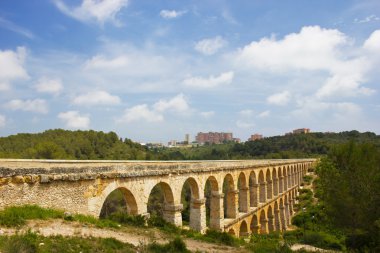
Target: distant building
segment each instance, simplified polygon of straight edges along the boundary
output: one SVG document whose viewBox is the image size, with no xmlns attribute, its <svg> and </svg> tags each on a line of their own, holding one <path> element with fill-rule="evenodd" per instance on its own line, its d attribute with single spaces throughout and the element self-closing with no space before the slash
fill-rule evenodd
<svg viewBox="0 0 380 253">
<path fill-rule="evenodd" d="M 172 140 L 168 142 L 168 146 L 171 147 L 176 147 L 177 145 L 177 141 L 176 140 Z"/>
<path fill-rule="evenodd" d="M 185 143 L 190 144 L 191 143 L 190 140 L 190 136 L 191 135 L 187 134 L 185 136 Z"/>
<path fill-rule="evenodd" d="M 196 137 L 196 141 L 200 144 L 208 143 L 212 144 L 219 144 L 224 142 L 233 141 L 233 134 L 231 133 L 217 132 L 213 132 L 205 133 L 199 132 Z"/>
<path fill-rule="evenodd" d="M 252 136 L 248 139 L 248 141 L 252 141 L 259 140 L 263 138 L 263 135 L 259 134 L 255 133 L 257 134 L 250 135 Z"/>
<path fill-rule="evenodd" d="M 161 143 L 148 143 L 144 144 L 141 145 L 144 145 L 151 149 L 152 148 L 162 148 L 163 146 L 163 144 Z"/>
<path fill-rule="evenodd" d="M 240 143 L 241 141 L 241 139 L 239 138 L 233 138 L 233 141 L 237 143 Z"/>
<path fill-rule="evenodd" d="M 297 129 L 293 130 L 293 134 L 305 134 L 310 133 L 310 129 L 308 128 L 299 128 L 301 129 Z"/>
</svg>

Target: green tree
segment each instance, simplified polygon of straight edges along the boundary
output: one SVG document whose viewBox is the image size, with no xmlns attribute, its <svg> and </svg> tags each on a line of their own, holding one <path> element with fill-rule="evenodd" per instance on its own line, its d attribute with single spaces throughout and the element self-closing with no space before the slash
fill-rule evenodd
<svg viewBox="0 0 380 253">
<path fill-rule="evenodd" d="M 379 247 L 380 243 L 379 239 L 380 203 L 380 152 L 373 144 L 357 144 L 352 141 L 347 144 L 334 147 L 329 154 L 327 158 L 321 160 L 317 168 L 317 172 L 320 178 L 320 196 L 325 205 L 326 212 L 334 224 L 348 233 L 348 246 L 356 248 L 367 247 L 372 248 Z"/>
</svg>

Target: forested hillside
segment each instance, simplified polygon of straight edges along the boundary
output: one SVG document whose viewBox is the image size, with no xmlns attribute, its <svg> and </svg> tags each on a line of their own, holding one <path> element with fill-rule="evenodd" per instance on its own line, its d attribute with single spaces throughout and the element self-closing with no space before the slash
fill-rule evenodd
<svg viewBox="0 0 380 253">
<path fill-rule="evenodd" d="M 198 147 L 188 148 L 162 148 L 149 150 L 145 147 L 128 139 L 121 140 L 116 133 L 112 132 L 107 133 L 95 131 L 72 131 L 57 129 L 55 130 L 48 130 L 42 133 L 32 134 L 19 134 L 0 138 L 0 158 L 25 158 L 48 159 L 104 159 L 147 160 L 216 160 L 265 158 L 270 159 L 277 159 L 317 157 L 327 154 L 331 147 L 336 144 L 345 143 L 352 140 L 358 143 L 371 143 L 380 149 L 380 136 L 370 132 L 361 133 L 354 131 L 335 133 L 320 133 L 300 134 L 270 137 L 259 140 L 247 142 L 239 144 L 235 143 L 229 143 L 217 145 L 206 145 Z"/>
<path fill-rule="evenodd" d="M 224 159 L 245 159 L 260 158 L 277 159 L 317 157 L 327 154 L 331 147 L 337 144 L 345 143 L 352 140 L 358 143 L 373 143 L 376 147 L 380 148 L 380 136 L 370 132 L 360 133 L 357 131 L 349 131 L 338 133 L 320 133 L 298 134 L 291 135 L 270 137 L 259 140 L 242 143 L 241 144 L 229 143 L 221 145 L 207 145 L 200 147 L 196 147 L 188 149 L 177 149 L 155 150 L 161 159 L 176 160 L 183 159 L 187 160 Z"/>
<path fill-rule="evenodd" d="M 113 132 L 106 133 L 94 131 L 72 131 L 58 129 L 54 130 L 48 130 L 42 133 L 34 134 L 19 134 L 0 138 L 0 158 L 25 158 L 48 159 L 124 159 L 128 160 L 139 159 L 143 160 L 147 158 L 147 151 L 145 147 L 128 139 L 123 140 L 119 138 L 117 134 Z"/>
</svg>

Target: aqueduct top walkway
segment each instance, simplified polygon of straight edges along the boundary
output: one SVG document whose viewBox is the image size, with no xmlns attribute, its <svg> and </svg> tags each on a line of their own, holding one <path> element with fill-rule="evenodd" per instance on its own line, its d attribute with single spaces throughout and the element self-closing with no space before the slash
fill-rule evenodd
<svg viewBox="0 0 380 253">
<path fill-rule="evenodd" d="M 210 222 L 208 227 L 232 233 L 239 236 L 255 232 L 265 233 L 271 231 L 285 229 L 289 225 L 298 188 L 306 171 L 315 163 L 316 159 L 260 160 L 226 161 L 85 161 L 63 160 L 24 160 L 0 159 L 0 209 L 10 205 L 37 204 L 41 206 L 64 209 L 71 212 L 98 216 L 107 197 L 114 190 L 119 189 L 123 192 L 127 203 L 129 213 L 133 215 L 139 214 L 147 215 L 148 200 L 152 190 L 156 185 L 162 188 L 164 195 L 164 205 L 163 218 L 181 227 L 182 215 L 181 193 L 185 184 L 189 184 L 191 191 L 190 218 L 190 227 L 195 230 L 203 232 L 207 227 L 206 222 L 206 204 L 209 209 L 208 213 Z"/>
</svg>

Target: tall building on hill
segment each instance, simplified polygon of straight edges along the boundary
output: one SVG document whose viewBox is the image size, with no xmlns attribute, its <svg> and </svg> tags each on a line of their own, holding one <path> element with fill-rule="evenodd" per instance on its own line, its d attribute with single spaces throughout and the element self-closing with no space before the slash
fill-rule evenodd
<svg viewBox="0 0 380 253">
<path fill-rule="evenodd" d="M 302 134 L 310 133 L 310 129 L 308 128 L 299 128 L 301 129 L 297 129 L 293 130 L 293 134 L 299 134 L 304 133 Z"/>
<path fill-rule="evenodd" d="M 250 135 L 252 136 L 248 139 L 248 141 L 252 141 L 259 140 L 263 138 L 263 135 L 259 134 L 255 133 L 257 134 Z"/>
<path fill-rule="evenodd" d="M 213 132 L 205 133 L 199 132 L 196 137 L 196 141 L 200 144 L 209 143 L 218 144 L 222 143 L 226 141 L 233 141 L 233 134 L 231 133 L 217 132 Z"/>
</svg>

